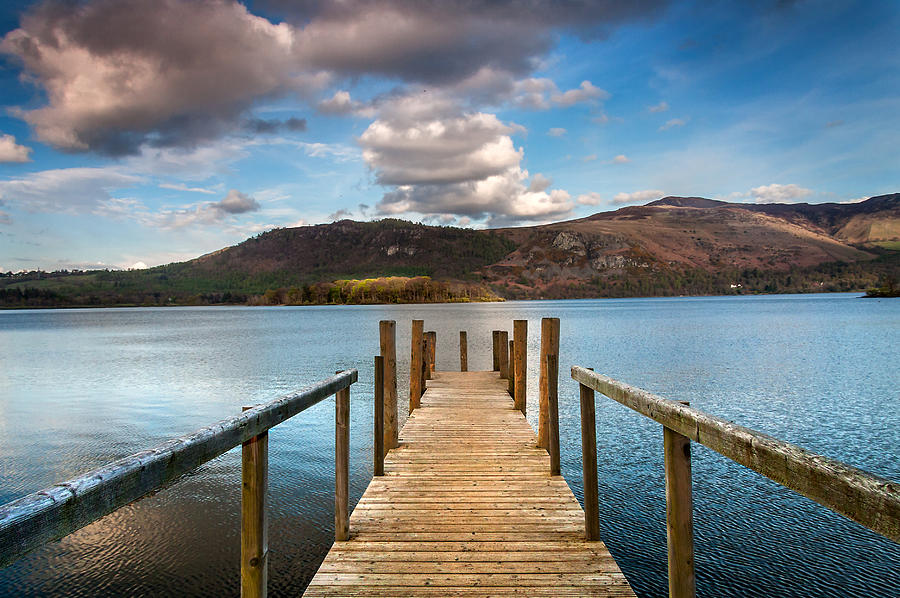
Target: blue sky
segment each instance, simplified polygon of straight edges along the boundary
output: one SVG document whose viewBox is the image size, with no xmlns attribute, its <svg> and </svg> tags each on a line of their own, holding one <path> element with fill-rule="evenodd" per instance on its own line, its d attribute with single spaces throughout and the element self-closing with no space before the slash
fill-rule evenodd
<svg viewBox="0 0 900 598">
<path fill-rule="evenodd" d="M 354 219 L 397 217 L 428 223 L 481 227 L 550 222 L 651 201 L 665 195 L 694 195 L 743 202 L 845 202 L 900 190 L 900 53 L 896 49 L 900 2 L 609 2 L 574 3 L 361 1 L 294 3 L 276 0 L 248 4 L 170 0 L 90 0 L 66 3 L 6 3 L 0 10 L 0 103 L 0 270 L 151 266 L 196 257 L 272 228 Z"/>
</svg>

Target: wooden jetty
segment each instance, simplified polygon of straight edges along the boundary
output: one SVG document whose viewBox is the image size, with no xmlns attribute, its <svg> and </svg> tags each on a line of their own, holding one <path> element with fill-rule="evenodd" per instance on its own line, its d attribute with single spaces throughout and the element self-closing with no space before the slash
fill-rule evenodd
<svg viewBox="0 0 900 598">
<path fill-rule="evenodd" d="M 492 371 L 468 371 L 467 332 L 459 331 L 460 372 L 435 371 L 436 331 L 425 331 L 423 320 L 412 320 L 409 377 L 409 419 L 400 431 L 397 407 L 396 322 L 380 322 L 380 354 L 374 358 L 374 478 L 351 515 L 349 509 L 350 388 L 358 379 L 357 369 L 347 369 L 298 391 L 246 409 L 242 413 L 0 506 L 0 567 L 7 566 L 44 543 L 62 537 L 162 487 L 234 447 L 242 446 L 241 597 L 260 598 L 267 595 L 268 536 L 267 532 L 268 430 L 331 396 L 335 397 L 335 543 L 306 591 L 305 596 L 635 596 L 600 538 L 595 391 L 661 424 L 665 475 L 669 597 L 695 597 L 691 443 L 706 447 L 894 541 L 900 543 L 900 484 L 621 382 L 575 364 L 570 377 L 579 384 L 584 510 L 560 474 L 558 410 L 559 319 L 543 318 L 541 324 L 537 436 L 526 420 L 527 320 L 514 320 L 511 340 L 508 330 L 493 331 Z"/>
<path fill-rule="evenodd" d="M 374 478 L 350 517 L 350 540 L 334 544 L 308 588 L 304 596 L 472 596 L 501 595 L 551 596 L 635 596 L 603 542 L 585 540 L 584 512 L 561 475 L 550 475 L 550 455 L 537 446 L 537 437 L 507 391 L 507 382 L 496 372 L 435 372 L 416 409 L 400 432 L 400 446 L 388 452 L 384 460 L 384 476 Z"/>
</svg>

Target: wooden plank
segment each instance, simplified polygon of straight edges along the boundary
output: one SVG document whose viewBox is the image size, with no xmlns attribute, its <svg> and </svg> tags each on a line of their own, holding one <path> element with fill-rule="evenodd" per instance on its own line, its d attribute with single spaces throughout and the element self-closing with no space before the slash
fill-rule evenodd
<svg viewBox="0 0 900 598">
<path fill-rule="evenodd" d="M 599 540 L 600 535 L 599 518 L 599 504 L 596 439 L 595 412 L 595 398 L 593 389 L 579 384 L 580 395 L 582 447 L 583 481 L 585 524 L 585 539 L 593 541 Z"/>
<path fill-rule="evenodd" d="M 467 331 L 459 331 L 459 341 L 460 363 L 460 371 L 464 372 L 468 371 L 467 350 Z"/>
<path fill-rule="evenodd" d="M 665 473 L 668 570 L 669 594 L 670 598 L 692 598 L 696 595 L 694 565 L 690 439 L 667 428 L 663 428 Z"/>
<path fill-rule="evenodd" d="M 798 446 L 725 420 L 612 379 L 579 366 L 573 366 L 571 371 L 573 379 L 660 423 L 664 426 L 727 457 L 824 506 L 900 544 L 900 484 L 880 477 L 833 459 L 810 452 Z"/>
<path fill-rule="evenodd" d="M 550 458 L 545 450 L 536 448 L 536 438 L 524 416 L 506 391 L 506 382 L 495 372 L 436 372 L 418 407 L 410 416 L 400 434 L 401 445 L 385 455 L 385 475 L 372 480 L 350 518 L 351 539 L 334 545 L 307 589 L 305 596 L 576 596 L 635 597 L 604 543 L 584 540 L 584 513 L 562 476 L 549 476 Z"/>
<path fill-rule="evenodd" d="M 548 439 L 548 389 L 547 356 L 551 354 L 559 356 L 559 333 L 560 327 L 559 318 L 542 318 L 541 323 L 540 365 L 539 378 L 539 401 L 538 446 L 549 450 Z"/>
<path fill-rule="evenodd" d="M 268 432 L 265 432 L 242 443 L 242 453 L 241 530 L 241 598 L 264 598 L 267 594 L 267 559 L 268 555 L 266 498 L 268 482 Z M 244 406 L 244 412 L 252 408 Z"/>
<path fill-rule="evenodd" d="M 510 355 L 508 349 L 508 331 L 502 329 L 499 333 L 498 343 L 499 357 L 499 374 L 501 379 L 507 379 L 509 376 L 509 369 Z"/>
<path fill-rule="evenodd" d="M 492 330 L 492 370 L 496 372 L 500 372 L 500 350 L 499 346 L 500 338 L 500 330 Z"/>
<path fill-rule="evenodd" d="M 233 417 L 111 463 L 69 480 L 0 506 L 0 567 L 7 566 L 28 552 L 49 541 L 60 538 L 162 487 L 188 472 L 327 398 L 337 391 L 357 381 L 357 370 L 348 369 L 332 377 L 298 391 L 257 406 Z"/>
<path fill-rule="evenodd" d="M 384 360 L 383 369 L 384 419 L 383 436 L 384 447 L 388 450 L 398 445 L 398 434 L 399 430 L 397 396 L 396 353 L 396 323 L 392 320 L 383 320 L 379 322 L 380 336 L 380 351 Z"/>
<path fill-rule="evenodd" d="M 526 412 L 526 389 L 527 375 L 526 371 L 527 363 L 527 320 L 514 320 L 514 329 L 513 333 L 515 373 L 514 386 L 514 400 L 515 408 L 525 414 Z"/>
<path fill-rule="evenodd" d="M 425 391 L 422 383 L 423 379 L 421 374 L 423 366 L 423 346 L 424 324 L 424 320 L 412 320 L 411 335 L 411 352 L 409 374 L 409 414 L 418 406 L 421 395 Z"/>
<path fill-rule="evenodd" d="M 374 410 L 374 430 L 373 434 L 374 476 L 384 476 L 384 459 L 386 452 L 384 442 L 384 386 L 383 382 L 384 372 L 384 357 L 379 355 L 374 357 L 374 397 L 375 401 Z"/>
</svg>

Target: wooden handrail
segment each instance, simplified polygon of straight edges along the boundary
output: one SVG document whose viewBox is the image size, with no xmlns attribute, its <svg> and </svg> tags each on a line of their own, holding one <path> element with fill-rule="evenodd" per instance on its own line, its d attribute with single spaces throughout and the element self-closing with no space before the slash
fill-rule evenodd
<svg viewBox="0 0 900 598">
<path fill-rule="evenodd" d="M 833 459 L 810 452 L 798 446 L 711 415 L 694 408 L 661 397 L 578 366 L 573 366 L 570 373 L 573 379 L 660 423 L 667 428 L 703 445 L 828 508 L 900 544 L 900 484 L 880 477 Z"/>
<path fill-rule="evenodd" d="M 0 569 L 47 542 L 61 538 L 118 509 L 164 486 L 182 475 L 240 445 L 355 383 L 359 377 L 356 369 L 348 369 L 299 391 L 256 406 L 240 414 L 151 448 L 120 459 L 74 478 L 0 506 Z"/>
</svg>

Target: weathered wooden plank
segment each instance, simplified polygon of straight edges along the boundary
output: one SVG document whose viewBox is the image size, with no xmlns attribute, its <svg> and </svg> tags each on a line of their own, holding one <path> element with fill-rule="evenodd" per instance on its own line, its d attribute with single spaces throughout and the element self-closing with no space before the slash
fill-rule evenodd
<svg viewBox="0 0 900 598">
<path fill-rule="evenodd" d="M 26 553 L 49 541 L 60 538 L 162 487 L 188 472 L 327 398 L 356 381 L 358 374 L 354 368 L 295 392 L 257 406 L 233 417 L 103 466 L 77 477 L 0 506 L 0 567 L 8 565 Z"/>
<path fill-rule="evenodd" d="M 347 540 L 349 536 L 349 514 L 348 510 L 349 492 L 349 436 L 350 414 L 350 398 L 349 387 L 338 391 L 336 395 L 335 408 L 335 541 Z"/>
<path fill-rule="evenodd" d="M 460 372 L 468 372 L 467 347 L 467 331 L 460 331 L 459 336 L 460 367 Z"/>
<path fill-rule="evenodd" d="M 266 500 L 268 484 L 268 433 L 265 432 L 242 443 L 241 532 L 241 598 L 264 598 L 267 594 L 268 534 Z M 250 410 L 246 406 L 243 411 Z"/>
<path fill-rule="evenodd" d="M 526 390 L 527 376 L 526 372 L 527 360 L 527 320 L 514 320 L 514 361 L 515 365 L 514 396 L 515 408 L 526 414 Z"/>
<path fill-rule="evenodd" d="M 396 352 L 396 322 L 392 320 L 383 320 L 379 322 L 380 336 L 380 352 L 384 360 L 383 367 L 383 406 L 384 416 L 383 437 L 384 447 L 388 450 L 397 446 L 399 429 L 397 397 Z"/>
<path fill-rule="evenodd" d="M 541 323 L 539 387 L 539 408 L 538 439 L 537 445 L 549 451 L 548 440 L 548 399 L 548 388 L 547 355 L 559 355 L 559 345 L 560 323 L 559 318 L 542 318 Z"/>
<path fill-rule="evenodd" d="M 384 374 L 384 357 L 379 355 L 374 357 L 374 429 L 373 434 L 374 476 L 384 476 L 384 459 L 386 452 L 384 441 L 384 386 L 383 382 Z"/>
<path fill-rule="evenodd" d="M 422 382 L 423 360 L 423 350 L 424 320 L 412 320 L 411 333 L 411 352 L 409 374 L 409 413 L 412 413 L 414 409 L 418 407 L 420 398 L 424 391 Z"/>
<path fill-rule="evenodd" d="M 335 544 L 307 590 L 306 596 L 414 596 L 517 595 L 540 596 L 635 596 L 602 542 L 586 542 L 583 530 L 584 514 L 562 477 L 550 476 L 548 452 L 536 447 L 536 437 L 496 372 L 436 372 L 416 411 L 409 418 L 400 434 L 401 446 L 387 453 L 384 476 L 373 479 L 350 518 L 351 539 Z"/>
<path fill-rule="evenodd" d="M 810 452 L 798 446 L 725 420 L 612 379 L 579 366 L 572 366 L 572 378 L 679 433 L 862 525 L 900 544 L 900 483 L 888 480 L 833 459 Z"/>
</svg>

